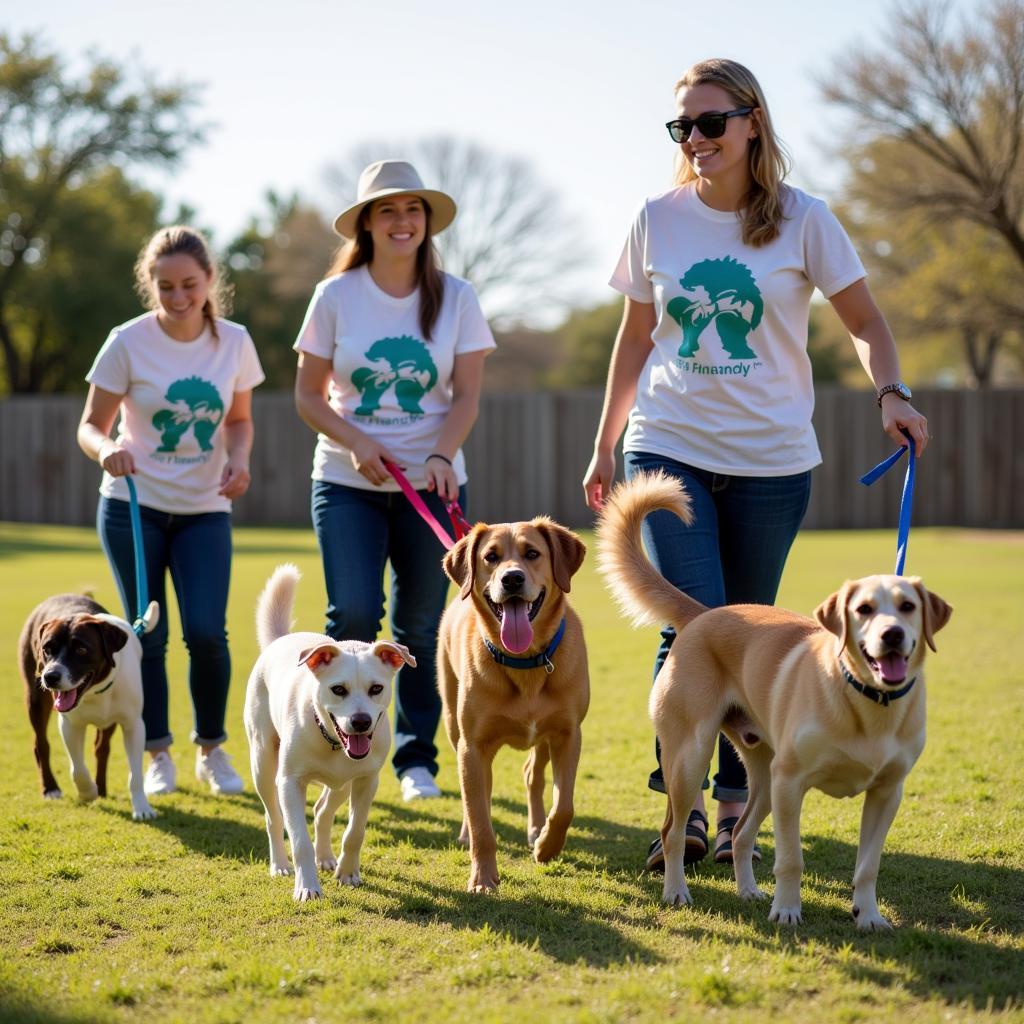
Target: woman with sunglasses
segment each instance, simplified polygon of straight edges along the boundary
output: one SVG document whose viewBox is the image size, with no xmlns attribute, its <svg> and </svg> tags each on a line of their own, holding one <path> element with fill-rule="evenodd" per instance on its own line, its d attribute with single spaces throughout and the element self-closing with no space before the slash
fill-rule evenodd
<svg viewBox="0 0 1024 1024">
<path fill-rule="evenodd" d="M 676 586 L 710 608 L 728 603 L 774 603 L 786 558 L 810 499 L 810 469 L 822 461 L 811 422 L 814 396 L 807 346 L 810 299 L 817 286 L 836 309 L 877 392 L 883 430 L 901 445 L 907 429 L 920 454 L 928 443 L 927 421 L 909 403 L 893 338 L 866 285 L 864 269 L 843 228 L 822 201 L 783 183 L 789 166 L 758 83 L 749 70 L 731 60 L 713 59 L 693 65 L 676 84 L 676 118 L 666 125 L 679 149 L 675 187 L 643 202 L 610 283 L 625 296 L 624 314 L 612 352 L 603 410 L 584 486 L 588 506 L 598 511 L 612 484 L 615 468 L 614 449 L 622 432 L 626 476 L 659 469 L 680 479 L 692 498 L 695 521 L 689 528 L 668 511 L 647 518 L 644 541 L 655 567 Z M 744 768 L 728 740 L 722 735 L 712 796 L 719 802 L 714 860 L 732 861 L 732 829 L 748 796 Z M 707 818 L 701 794 L 687 824 L 686 862 L 701 860 L 708 853 Z M 660 837 L 650 845 L 647 870 L 664 869 Z M 657 675 L 676 634 L 667 627 L 654 663 Z M 665 792 L 660 764 L 649 778 L 649 788 Z"/>
<path fill-rule="evenodd" d="M 393 638 L 410 649 L 417 665 L 401 667 L 397 679 L 394 765 L 405 801 L 438 796 L 435 735 L 442 710 L 435 677 L 436 636 L 449 585 L 441 566 L 442 548 L 384 464 L 398 464 L 439 522 L 448 523 L 445 504 L 456 500 L 465 509 L 466 472 L 461 448 L 477 416 L 484 360 L 496 344 L 470 284 L 441 271 L 432 237 L 453 222 L 457 206 L 446 193 L 425 188 L 414 166 L 403 161 L 385 160 L 368 165 L 359 178 L 357 200 L 339 215 L 333 227 L 345 242 L 313 296 L 297 341 L 298 365 L 295 394 L 299 416 L 318 433 L 313 469 L 312 516 L 323 560 L 328 600 L 326 632 L 336 640 L 374 641 L 384 613 L 383 579 L 386 561 L 391 565 L 390 615 Z"/>
</svg>

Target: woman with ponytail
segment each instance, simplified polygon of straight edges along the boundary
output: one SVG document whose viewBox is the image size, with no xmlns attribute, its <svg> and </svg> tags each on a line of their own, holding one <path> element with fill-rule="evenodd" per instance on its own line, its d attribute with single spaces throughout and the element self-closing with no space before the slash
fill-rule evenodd
<svg viewBox="0 0 1024 1024">
<path fill-rule="evenodd" d="M 695 521 L 689 528 L 668 512 L 655 513 L 645 523 L 645 543 L 654 564 L 673 585 L 711 608 L 729 603 L 774 603 L 784 564 L 809 502 L 811 468 L 822 461 L 811 422 L 814 394 L 807 348 L 810 299 L 817 287 L 837 311 L 877 392 L 882 429 L 900 445 L 906 428 L 921 454 L 928 441 L 927 421 L 909 403 L 893 338 L 866 285 L 864 269 L 844 230 L 824 202 L 783 183 L 788 167 L 760 86 L 749 70 L 731 60 L 713 59 L 694 64 L 675 85 L 676 115 L 665 127 L 678 148 L 675 187 L 643 202 L 610 283 L 625 296 L 625 311 L 611 357 L 604 407 L 584 485 L 587 503 L 596 512 L 609 492 L 615 469 L 614 448 L 628 422 L 623 445 L 627 476 L 659 469 L 680 479 L 692 498 Z M 743 766 L 723 736 L 712 796 L 719 802 L 715 861 L 732 861 L 731 833 L 748 794 Z M 707 819 L 701 795 L 687 825 L 687 861 L 699 860 L 708 852 Z M 675 638 L 668 627 L 654 662 L 657 675 Z M 663 869 L 660 838 L 651 843 L 646 868 Z M 660 765 L 650 776 L 649 788 L 665 792 Z"/>
<path fill-rule="evenodd" d="M 133 475 L 140 507 L 144 552 L 150 593 L 142 599 L 158 601 L 162 610 L 156 629 L 141 638 L 146 748 L 154 756 L 145 776 L 145 791 L 152 796 L 173 792 L 177 783 L 168 710 L 166 576 L 170 571 L 189 655 L 189 684 L 194 714 L 193 742 L 197 745 L 195 775 L 216 793 L 239 793 L 244 785 L 222 748 L 231 665 L 225 623 L 232 550 L 230 514 L 232 500 L 243 496 L 250 484 L 249 463 L 254 434 L 251 412 L 251 390 L 265 378 L 248 330 L 220 316 L 226 294 L 204 237 L 192 228 L 176 226 L 159 230 L 142 250 L 135 267 L 136 289 L 149 312 L 112 329 L 86 378 L 90 386 L 78 434 L 79 445 L 104 468 L 96 525 L 130 621 L 138 607 L 126 474 Z M 117 413 L 121 413 L 116 437 L 110 436 Z"/>
</svg>

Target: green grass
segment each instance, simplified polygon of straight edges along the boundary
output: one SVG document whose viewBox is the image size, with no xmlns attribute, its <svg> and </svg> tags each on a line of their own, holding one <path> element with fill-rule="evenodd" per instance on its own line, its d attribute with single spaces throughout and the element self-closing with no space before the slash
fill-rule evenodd
<svg viewBox="0 0 1024 1024">
<path fill-rule="evenodd" d="M 4 650 L 0 752 L 0 1017 L 5 1021 L 447 1021 L 657 1021 L 704 1016 L 729 1020 L 867 1021 L 1024 1020 L 1024 708 L 1022 704 L 1024 535 L 915 530 L 907 564 L 956 607 L 929 665 L 929 739 L 883 853 L 879 890 L 884 910 L 899 927 L 893 934 L 860 936 L 848 912 L 860 803 L 810 794 L 803 815 L 805 925 L 785 931 L 767 923 L 767 906 L 740 903 L 727 868 L 704 863 L 691 879 L 695 908 L 662 909 L 659 882 L 638 871 L 649 840 L 660 825 L 664 799 L 645 790 L 653 744 L 645 706 L 656 631 L 633 632 L 620 620 L 588 560 L 571 593 L 588 634 L 593 694 L 577 791 L 577 817 L 563 858 L 541 868 L 527 856 L 520 753 L 505 750 L 497 759 L 494 808 L 503 883 L 497 896 L 473 897 L 464 892 L 469 856 L 453 842 L 461 816 L 453 758 L 442 738 L 441 801 L 403 805 L 390 772 L 382 780 L 363 853 L 364 887 L 347 891 L 327 878 L 324 901 L 296 906 L 289 881 L 269 879 L 260 801 L 252 792 L 221 800 L 199 790 L 191 777 L 190 721 L 180 640 L 171 643 L 172 709 L 181 791 L 160 801 L 155 823 L 131 822 L 119 735 L 110 770 L 111 796 L 90 806 L 41 800 L 14 653 L 20 624 L 38 599 L 88 585 L 102 602 L 116 608 L 115 591 L 91 530 L 0 525 L 0 645 Z M 237 530 L 230 621 L 234 665 L 228 749 L 243 772 L 248 762 L 241 715 L 245 679 L 255 652 L 253 599 L 276 563 L 292 559 L 303 569 L 296 619 L 305 628 L 321 628 L 324 593 L 315 542 L 309 531 Z M 887 533 L 804 533 L 791 557 L 779 604 L 807 613 L 845 578 L 891 568 L 895 537 Z M 761 884 L 771 892 L 772 836 L 764 832 Z M 70 789 L 65 755 L 51 723 L 58 779 Z"/>
</svg>

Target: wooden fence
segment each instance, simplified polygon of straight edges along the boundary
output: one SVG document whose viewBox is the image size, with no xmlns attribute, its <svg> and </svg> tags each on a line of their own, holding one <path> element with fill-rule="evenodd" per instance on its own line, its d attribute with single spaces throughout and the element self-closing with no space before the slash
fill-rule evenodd
<svg viewBox="0 0 1024 1024">
<path fill-rule="evenodd" d="M 546 512 L 570 527 L 588 526 L 592 519 L 583 502 L 581 480 L 589 458 L 601 404 L 600 391 L 484 395 L 478 422 L 465 448 L 470 476 L 470 518 L 508 522 Z M 918 474 L 914 505 L 914 524 L 1024 529 L 1024 390 L 980 392 L 919 389 L 914 404 L 928 415 L 934 437 Z M 0 520 L 81 525 L 94 523 L 99 469 L 78 450 L 75 434 L 83 396 L 54 396 L 16 396 L 0 402 Z M 858 484 L 857 477 L 894 449 L 880 430 L 877 409 L 870 393 L 819 387 L 815 423 L 825 463 L 815 471 L 811 503 L 804 525 L 809 528 L 895 528 L 903 471 L 895 470 L 869 489 Z M 239 524 L 309 525 L 309 476 L 314 436 L 296 416 L 290 392 L 257 392 L 253 401 L 257 432 L 251 492 L 236 505 L 234 519 Z"/>
</svg>

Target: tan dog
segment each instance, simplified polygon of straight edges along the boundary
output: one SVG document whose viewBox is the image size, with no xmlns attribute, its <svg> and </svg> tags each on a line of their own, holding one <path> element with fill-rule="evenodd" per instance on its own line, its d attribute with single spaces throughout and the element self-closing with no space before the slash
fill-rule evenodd
<svg viewBox="0 0 1024 1024">
<path fill-rule="evenodd" d="M 472 863 L 468 891 L 481 892 L 495 889 L 499 883 L 495 836 L 491 821 L 492 761 L 503 745 L 532 750 L 524 766 L 528 806 L 528 842 L 538 863 L 550 860 L 561 851 L 574 813 L 573 792 L 581 748 L 581 724 L 589 705 L 589 676 L 581 622 L 566 601 L 572 577 L 584 561 L 585 547 L 574 534 L 544 516 L 531 521 L 497 525 L 478 524 L 444 559 L 445 571 L 460 588 L 460 595 L 446 610 L 441 622 L 438 650 L 438 677 L 447 734 L 457 754 L 464 813 L 460 842 L 469 843 Z M 553 772 L 553 807 L 545 822 L 544 771 L 550 759 Z"/>
<path fill-rule="evenodd" d="M 599 530 L 600 565 L 615 596 L 636 621 L 670 621 L 679 633 L 651 692 L 650 711 L 660 743 L 669 804 L 662 833 L 666 864 L 663 898 L 669 904 L 692 903 L 684 875 L 684 827 L 721 729 L 731 739 L 746 766 L 750 796 L 733 836 L 735 877 L 741 898 L 763 898 L 754 878 L 751 853 L 759 827 L 770 810 L 774 818 L 776 891 L 768 919 L 788 925 L 801 921 L 800 880 L 803 868 L 799 824 L 803 796 L 812 786 L 838 798 L 866 792 L 854 879 L 853 912 L 858 928 L 868 930 L 892 927 L 877 908 L 876 885 L 882 847 L 901 800 L 903 781 L 923 749 L 925 738 L 924 653 L 953 610 L 915 577 L 875 576 L 847 582 L 816 609 L 816 621 L 769 606 L 737 605 L 709 610 L 668 584 L 644 556 L 640 536 L 641 521 L 654 510 L 669 509 L 690 523 L 689 499 L 679 482 L 660 473 L 640 477 L 611 493 Z"/>
</svg>

